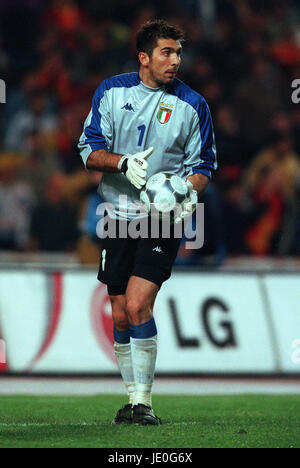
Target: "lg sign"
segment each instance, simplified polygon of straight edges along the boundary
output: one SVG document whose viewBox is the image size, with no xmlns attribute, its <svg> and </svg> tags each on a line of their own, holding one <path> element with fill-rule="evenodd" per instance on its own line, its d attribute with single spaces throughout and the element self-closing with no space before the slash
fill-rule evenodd
<svg viewBox="0 0 300 468">
<path fill-rule="evenodd" d="M 229 309 L 223 301 L 217 298 L 209 298 L 203 302 L 203 303 L 199 309 L 199 318 L 207 337 L 211 344 L 218 348 L 237 347 L 237 342 L 232 322 L 228 318 Z M 170 298 L 168 302 L 178 345 L 182 348 L 194 348 L 201 347 L 202 344 L 200 339 L 196 336 L 184 336 L 180 326 L 179 313 L 174 299 Z M 217 326 L 213 318 L 213 313 L 217 311 L 220 318 Z"/>
<path fill-rule="evenodd" d="M 201 325 L 209 342 L 217 349 L 221 349 L 237 347 L 237 342 L 234 327 L 229 317 L 229 308 L 224 301 L 218 298 L 212 297 L 205 300 L 201 305 L 199 309 L 199 320 Z M 111 314 L 111 309 L 106 287 L 100 284 L 94 292 L 91 303 L 91 311 L 92 327 L 95 335 L 100 346 L 110 359 L 115 363 L 115 357 L 113 347 L 114 342 L 112 330 L 113 326 Z M 198 348 L 202 346 L 202 342 L 199 337 L 191 333 L 189 337 L 184 333 L 180 324 L 181 315 L 177 308 L 176 301 L 174 298 L 168 298 L 168 304 L 177 343 L 179 348 Z"/>
</svg>

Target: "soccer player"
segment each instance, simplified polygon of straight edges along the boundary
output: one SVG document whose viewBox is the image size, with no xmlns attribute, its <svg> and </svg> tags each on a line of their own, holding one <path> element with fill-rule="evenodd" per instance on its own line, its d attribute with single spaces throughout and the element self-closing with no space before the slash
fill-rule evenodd
<svg viewBox="0 0 300 468">
<path fill-rule="evenodd" d="M 171 172 L 183 178 L 189 186 L 190 201 L 181 215 L 182 221 L 194 211 L 198 196 L 202 194 L 210 181 L 212 171 L 217 168 L 214 133 L 209 108 L 203 97 L 175 77 L 181 62 L 183 35 L 182 31 L 162 20 L 155 20 L 144 24 L 137 34 L 136 40 L 138 57 L 140 64 L 139 72 L 120 75 L 104 80 L 94 94 L 91 110 L 84 124 L 84 130 L 78 145 L 86 168 L 104 172 L 98 193 L 115 208 L 108 214 L 120 223 L 125 219 L 127 223 L 133 218 L 129 209 L 139 201 L 139 193 L 149 176 L 161 171 Z M 162 283 L 168 279 L 179 248 L 180 240 L 173 235 L 169 239 L 161 238 L 105 238 L 102 242 L 103 249 L 99 270 L 98 279 L 107 285 L 112 308 L 114 326 L 115 354 L 129 397 L 129 403 L 117 411 L 113 424 L 130 423 L 145 425 L 159 425 L 161 422 L 152 409 L 152 390 L 157 350 L 157 330 L 153 314 L 154 302 Z M 120 202 L 120 195 L 127 195 L 127 206 Z"/>
</svg>

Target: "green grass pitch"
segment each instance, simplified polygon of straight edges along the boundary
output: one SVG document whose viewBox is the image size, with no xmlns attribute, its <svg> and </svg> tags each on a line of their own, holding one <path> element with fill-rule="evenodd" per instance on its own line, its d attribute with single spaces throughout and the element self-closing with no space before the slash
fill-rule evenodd
<svg viewBox="0 0 300 468">
<path fill-rule="evenodd" d="M 110 423 L 117 409 L 127 402 L 125 397 L 113 395 L 64 397 L 0 396 L 0 448 L 42 447 L 87 448 L 215 448 L 252 448 L 256 447 L 267 448 L 300 448 L 300 397 L 292 395 L 286 396 L 241 395 L 233 396 L 153 396 L 153 404 L 156 412 L 163 419 L 163 425 L 158 427 L 122 426 L 112 426 Z"/>
</svg>

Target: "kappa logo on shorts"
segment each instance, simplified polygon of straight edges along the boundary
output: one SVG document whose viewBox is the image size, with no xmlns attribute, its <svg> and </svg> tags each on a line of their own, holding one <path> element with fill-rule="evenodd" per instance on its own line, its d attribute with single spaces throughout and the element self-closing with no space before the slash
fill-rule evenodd
<svg viewBox="0 0 300 468">
<path fill-rule="evenodd" d="M 152 249 L 153 252 L 164 253 L 161 247 L 160 246 L 156 246 L 156 247 Z"/>
</svg>

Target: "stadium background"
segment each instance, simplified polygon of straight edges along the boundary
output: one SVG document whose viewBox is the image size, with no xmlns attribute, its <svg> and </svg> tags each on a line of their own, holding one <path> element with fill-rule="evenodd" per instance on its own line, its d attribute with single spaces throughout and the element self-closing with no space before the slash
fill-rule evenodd
<svg viewBox="0 0 300 468">
<path fill-rule="evenodd" d="M 97 283 L 95 273 L 101 247 L 95 233 L 97 223 L 96 208 L 100 200 L 95 190 L 101 175 L 84 171 L 77 144 L 93 93 L 101 80 L 112 75 L 137 70 L 134 36 L 139 26 L 148 19 L 163 17 L 186 30 L 183 61 L 179 77 L 204 96 L 211 108 L 215 129 L 220 167 L 202 200 L 205 204 L 205 245 L 200 251 L 186 250 L 183 243 L 177 259 L 174 275 L 161 291 L 156 307 L 160 332 L 158 374 L 193 374 L 300 375 L 299 257 L 300 253 L 300 106 L 292 102 L 292 81 L 300 77 L 299 1 L 212 0 L 208 1 L 184 0 L 142 2 L 138 0 L 91 1 L 71 0 L 48 1 L 36 0 L 2 0 L 0 6 L 0 78 L 6 82 L 6 104 L 0 104 L 0 293 L 0 368 L 3 372 L 47 374 L 118 374 L 112 352 L 110 313 L 105 288 Z"/>
</svg>

